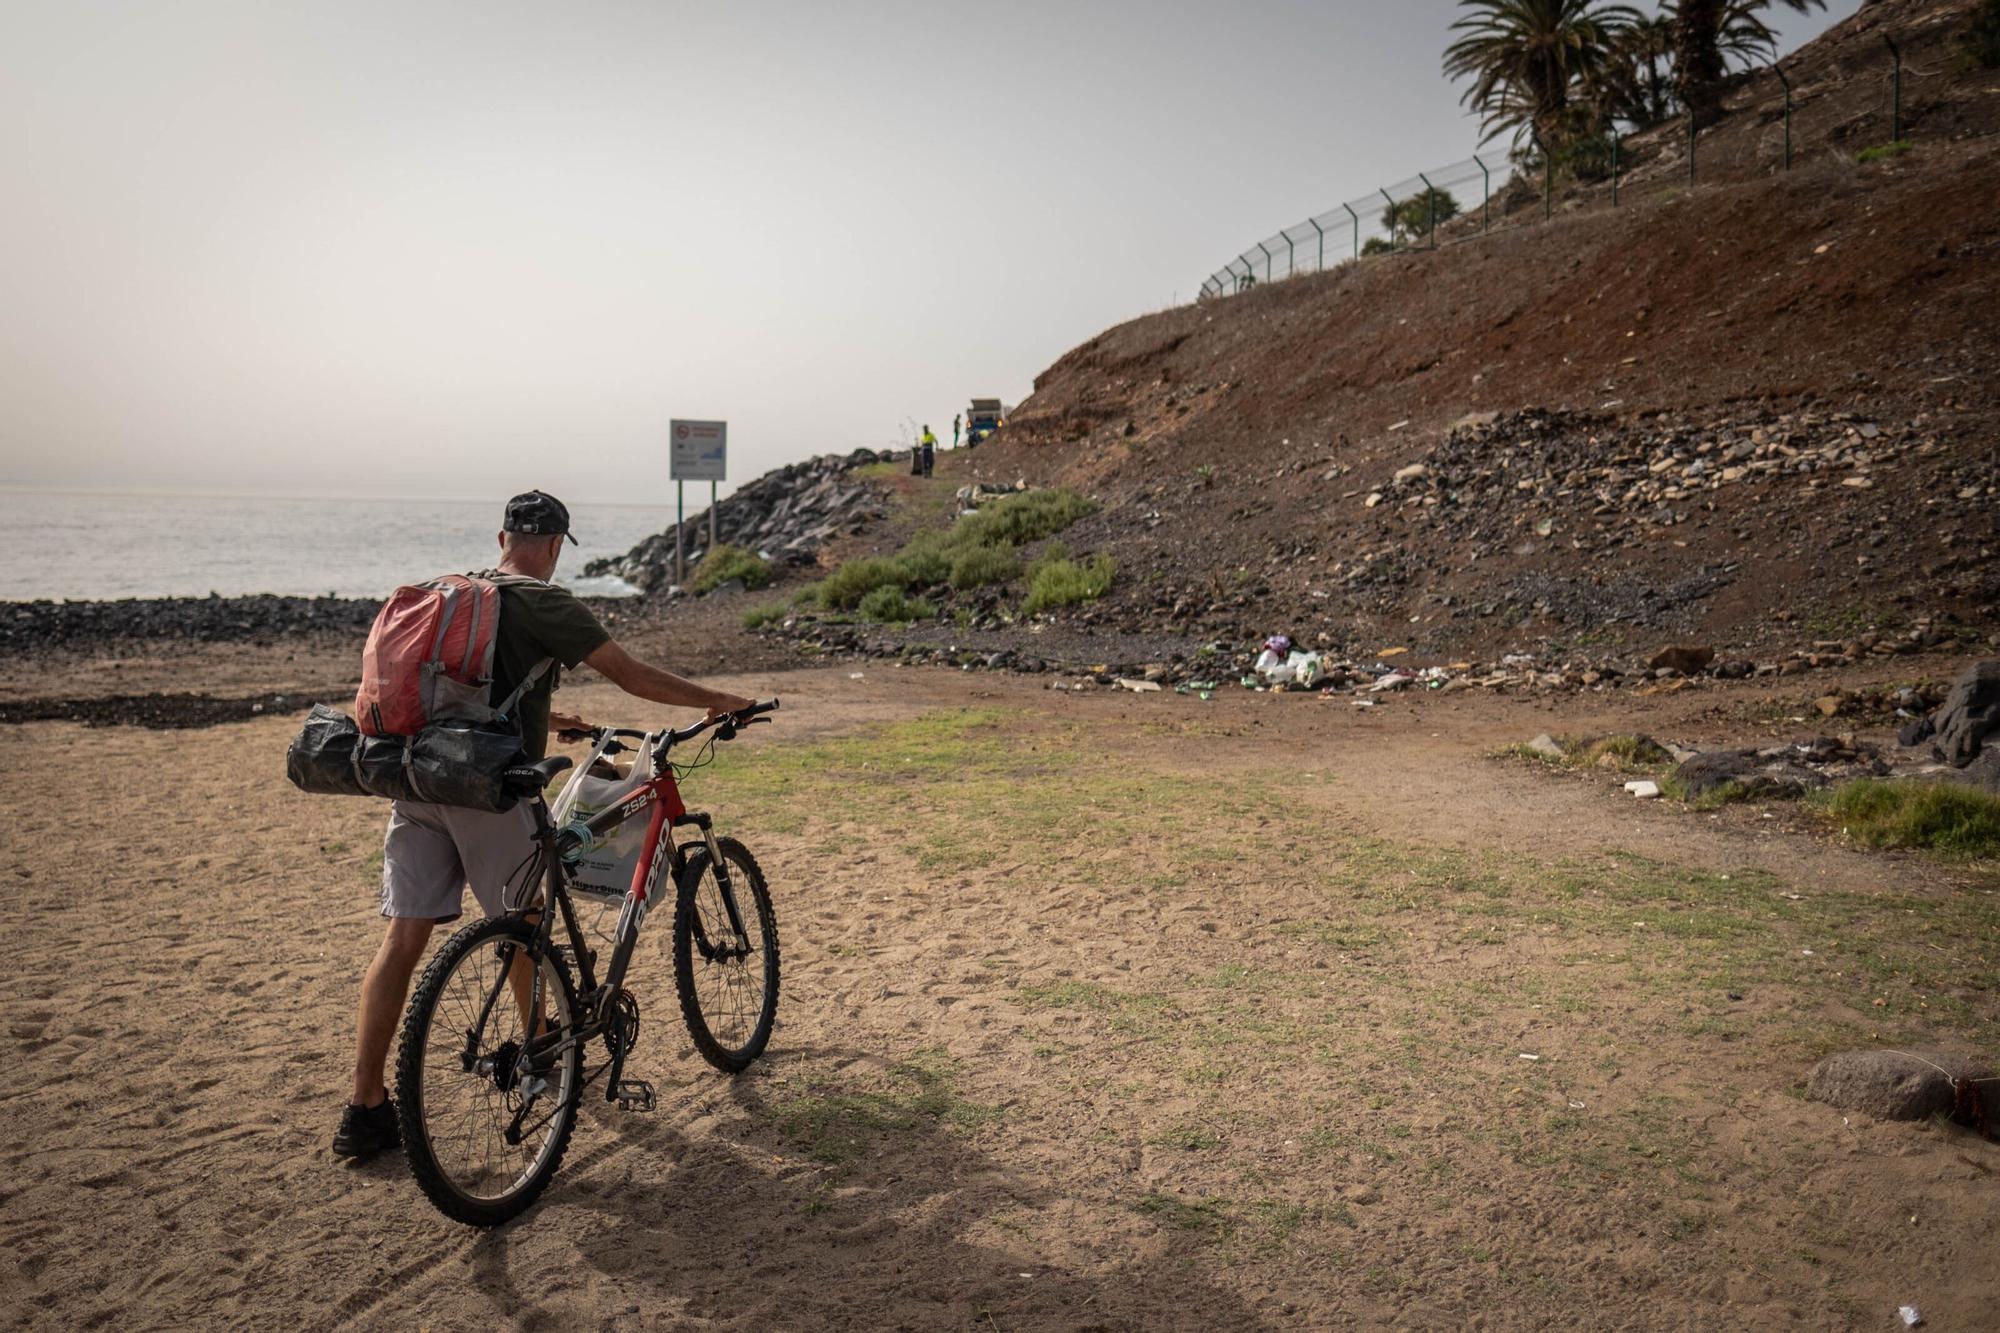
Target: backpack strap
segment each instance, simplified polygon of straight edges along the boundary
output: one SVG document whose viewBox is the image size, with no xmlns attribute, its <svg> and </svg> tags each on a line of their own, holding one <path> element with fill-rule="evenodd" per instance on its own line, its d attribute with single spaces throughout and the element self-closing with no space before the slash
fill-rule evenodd
<svg viewBox="0 0 2000 1333">
<path fill-rule="evenodd" d="M 537 683 L 548 670 L 554 665 L 555 658 L 549 657 L 543 659 L 534 666 L 517 686 L 495 709 L 496 718 L 501 721 L 510 721 L 515 707 L 526 692 Z"/>
</svg>

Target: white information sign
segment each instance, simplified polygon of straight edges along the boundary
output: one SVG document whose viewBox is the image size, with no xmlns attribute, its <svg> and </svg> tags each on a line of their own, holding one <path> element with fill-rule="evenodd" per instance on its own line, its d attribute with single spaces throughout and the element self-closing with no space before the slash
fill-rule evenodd
<svg viewBox="0 0 2000 1333">
<path fill-rule="evenodd" d="M 705 481 L 718 482 L 726 480 L 726 421 L 699 421 L 675 419 L 670 422 L 670 479 L 678 481 Z"/>
</svg>

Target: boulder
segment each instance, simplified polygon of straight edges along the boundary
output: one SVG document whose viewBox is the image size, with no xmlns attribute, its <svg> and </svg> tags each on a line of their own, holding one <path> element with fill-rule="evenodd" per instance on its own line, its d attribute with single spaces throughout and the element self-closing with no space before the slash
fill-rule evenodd
<svg viewBox="0 0 2000 1333">
<path fill-rule="evenodd" d="M 2000 729 L 2000 659 L 1977 662 L 1961 675 L 1932 719 L 1935 731 L 1935 747 L 1939 757 L 1954 767 L 1965 768 L 1978 756 L 1987 738 Z"/>
<path fill-rule="evenodd" d="M 1950 780 L 1972 786 L 1995 796 L 2000 796 L 2000 743 L 1986 745 L 1972 763 L 1963 768 L 1947 773 Z"/>
<path fill-rule="evenodd" d="M 1675 776 L 1689 800 L 1697 799 L 1733 783 L 1746 799 L 1788 799 L 1802 795 L 1809 785 L 1803 777 L 1784 771 L 1781 759 L 1777 768 L 1767 767 L 1767 759 L 1757 751 L 1744 749 L 1700 753 L 1682 762 L 1675 770 Z"/>
<path fill-rule="evenodd" d="M 1653 671 L 1668 669 L 1686 676 L 1698 675 L 1714 660 L 1716 653 L 1714 647 L 1695 645 L 1673 645 L 1662 648 L 1648 660 L 1647 669 Z"/>
<path fill-rule="evenodd" d="M 1866 1050 L 1840 1053 L 1828 1057 L 1812 1070 L 1807 1089 L 1807 1097 L 1839 1108 L 1890 1120 L 1917 1120 L 1952 1112 L 1956 1100 L 1953 1079 L 1991 1077 L 1991 1070 L 1957 1057 L 1930 1053 L 1910 1054 L 1896 1051 Z"/>
</svg>

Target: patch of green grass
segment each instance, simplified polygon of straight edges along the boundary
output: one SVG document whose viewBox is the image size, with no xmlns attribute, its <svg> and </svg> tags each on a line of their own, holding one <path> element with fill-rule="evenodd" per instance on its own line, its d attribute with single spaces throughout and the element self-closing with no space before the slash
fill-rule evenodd
<svg viewBox="0 0 2000 1333">
<path fill-rule="evenodd" d="M 1221 1137 L 1206 1126 L 1198 1122 L 1181 1122 L 1166 1129 L 1148 1141 L 1155 1146 L 1187 1151 L 1200 1151 L 1218 1146 L 1222 1143 Z"/>
<path fill-rule="evenodd" d="M 753 608 L 742 616 L 742 624 L 745 629 L 754 630 L 782 622 L 789 613 L 790 607 L 784 602 L 766 604 Z"/>
<path fill-rule="evenodd" d="M 1913 148 L 1912 140 L 1902 139 L 1862 150 L 1857 154 L 1856 161 L 1864 164 L 1900 156 Z"/>
<path fill-rule="evenodd" d="M 1677 776 L 1671 773 L 1660 776 L 1658 782 L 1662 795 L 1668 799 L 1682 802 L 1697 811 L 1715 810 L 1730 804 L 1754 800 L 1755 793 L 1749 785 L 1737 780 L 1729 780 L 1698 794 L 1691 793 L 1688 784 Z"/>
<path fill-rule="evenodd" d="M 1625 734 L 1601 737 L 1584 747 L 1577 762 L 1622 772 L 1644 772 L 1672 762 L 1672 755 L 1650 737 Z"/>
<path fill-rule="evenodd" d="M 1306 939 L 1325 946 L 1344 951 L 1361 951 L 1379 946 L 1384 940 L 1385 932 L 1381 926 L 1357 923 L 1326 920 L 1285 921 L 1276 928 L 1281 935 Z"/>
<path fill-rule="evenodd" d="M 920 598 L 910 597 L 901 587 L 883 586 L 872 590 L 858 603 L 857 612 L 863 619 L 871 622 L 889 624 L 904 624 L 936 616 L 936 608 Z"/>
<path fill-rule="evenodd" d="M 692 591 L 698 594 L 705 593 L 732 579 L 741 579 L 747 589 L 755 590 L 768 586 L 775 576 L 770 564 L 754 552 L 725 544 L 719 544 L 707 553 L 694 571 L 690 584 Z"/>
<path fill-rule="evenodd" d="M 1064 559 L 1041 562 L 1033 569 L 1028 596 L 1023 606 L 1023 613 L 1031 615 L 1047 610 L 1076 604 L 1101 597 L 1111 586 L 1116 569 L 1109 555 L 1099 554 L 1083 562 Z"/>
<path fill-rule="evenodd" d="M 1225 1200 L 1211 1198 L 1181 1199 L 1155 1192 L 1148 1192 L 1140 1197 L 1136 1204 L 1138 1211 L 1158 1218 L 1165 1224 L 1180 1230 L 1200 1233 L 1217 1238 L 1226 1236 L 1235 1230 L 1236 1223 Z"/>
<path fill-rule="evenodd" d="M 967 1100 L 955 1091 L 959 1065 L 942 1049 L 920 1051 L 889 1070 L 894 1085 L 885 1090 L 815 1092 L 788 1100 L 777 1107 L 778 1131 L 814 1160 L 841 1166 L 862 1156 L 888 1138 L 939 1129 L 967 1133 L 1000 1114 L 996 1108 Z"/>
<path fill-rule="evenodd" d="M 1953 858 L 2000 858 L 2000 798 L 1964 785 L 1870 779 L 1847 782 L 1819 798 L 1828 818 L 1839 824 L 1846 835 L 1865 846 L 1926 849 Z"/>
</svg>

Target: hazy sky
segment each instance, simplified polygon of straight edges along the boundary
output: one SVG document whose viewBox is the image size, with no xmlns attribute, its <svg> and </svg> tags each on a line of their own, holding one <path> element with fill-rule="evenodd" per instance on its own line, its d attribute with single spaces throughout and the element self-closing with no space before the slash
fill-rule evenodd
<svg viewBox="0 0 2000 1333">
<path fill-rule="evenodd" d="M 1438 70 L 1454 0 L 987 3 L 609 3 L 0 0 L 0 484 L 483 497 L 539 485 L 580 501 L 669 499 L 663 441 L 670 416 L 727 417 L 736 481 L 810 453 L 889 444 L 908 420 L 940 429 L 971 395 L 1019 399 L 1053 358 L 1108 325 L 1192 296 L 1202 277 L 1257 238 L 1373 187 L 1470 153 L 1477 132 Z M 1859 0 L 1835 0 L 1826 16 L 1779 15 L 1790 46 L 1854 11 Z"/>
</svg>

